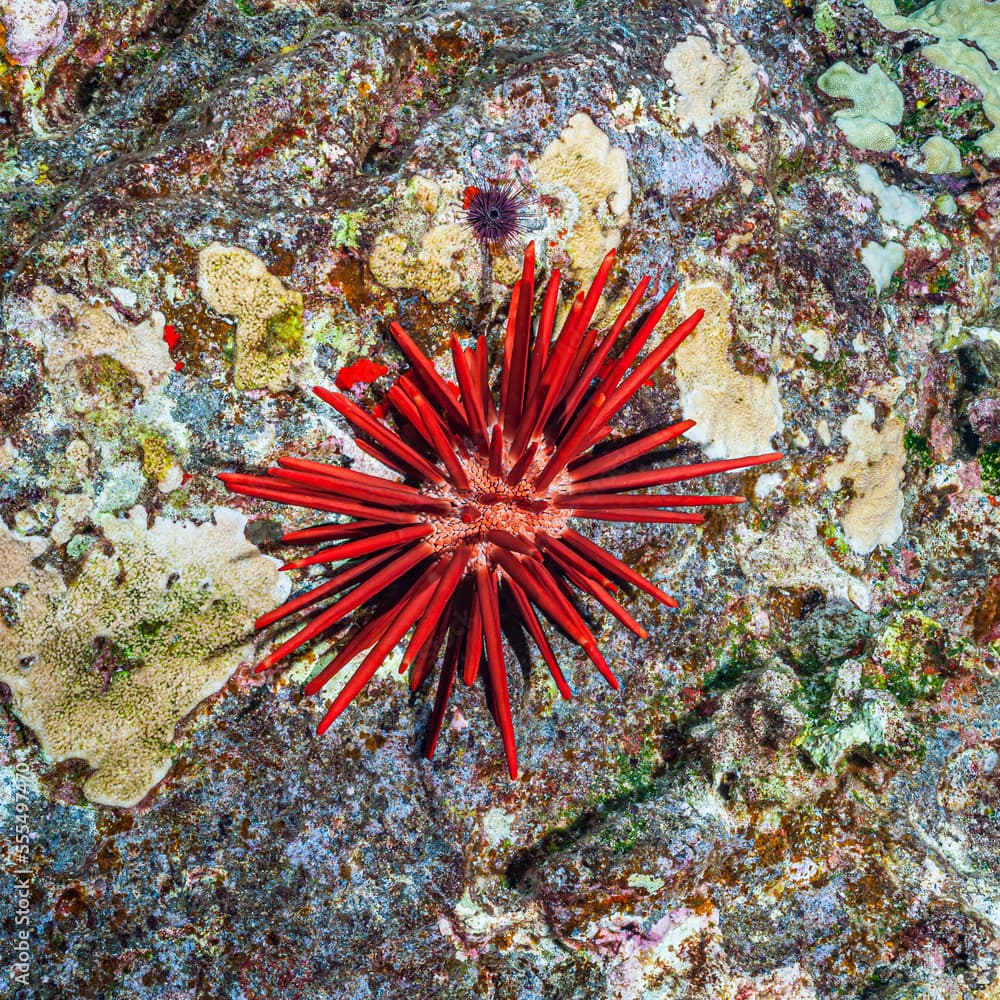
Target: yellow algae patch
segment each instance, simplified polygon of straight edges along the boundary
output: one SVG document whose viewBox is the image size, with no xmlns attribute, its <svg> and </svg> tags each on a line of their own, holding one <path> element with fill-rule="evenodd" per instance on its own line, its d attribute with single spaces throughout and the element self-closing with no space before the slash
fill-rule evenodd
<svg viewBox="0 0 1000 1000">
<path fill-rule="evenodd" d="M 33 291 L 21 330 L 25 337 L 42 350 L 46 371 L 58 377 L 70 363 L 84 358 L 109 356 L 130 372 L 145 391 L 175 369 L 163 338 L 164 316 L 155 310 L 148 319 L 134 326 L 123 322 L 113 310 L 103 305 L 90 305 L 70 294 L 60 294 L 46 286 L 37 286 Z"/>
<path fill-rule="evenodd" d="M 887 417 L 880 431 L 874 428 L 875 411 L 868 402 L 861 402 L 858 413 L 846 418 L 841 430 L 850 445 L 844 460 L 833 464 L 824 476 L 827 489 L 838 490 L 848 479 L 852 484 L 852 497 L 841 520 L 845 538 L 853 551 L 864 556 L 880 545 L 892 545 L 904 531 L 901 516 L 904 500 L 902 489 L 906 456 L 904 441 L 904 422 L 894 415 Z"/>
<path fill-rule="evenodd" d="M 570 272 L 576 280 L 591 280 L 607 251 L 620 245 L 622 228 L 628 223 L 632 191 L 625 152 L 611 143 L 607 135 L 584 113 L 578 113 L 570 119 L 567 126 L 532 165 L 535 176 L 543 191 L 547 185 L 574 210 L 564 248 L 571 261 Z"/>
<path fill-rule="evenodd" d="M 697 422 L 685 436 L 702 445 L 706 454 L 712 459 L 758 454 L 771 450 L 771 437 L 783 429 L 783 415 L 776 377 L 741 374 L 730 361 L 732 334 L 730 323 L 731 301 L 723 288 L 713 282 L 689 286 L 682 295 L 681 313 L 685 316 L 700 308 L 705 310 L 705 315 L 695 330 L 677 349 L 674 356 L 683 417 Z"/>
<path fill-rule="evenodd" d="M 17 536 L 0 523 L 0 586 L 16 596 L 0 624 L 0 679 L 11 688 L 13 713 L 33 731 L 50 759 L 82 758 L 95 770 L 82 787 L 90 801 L 124 807 L 137 804 L 171 767 L 176 724 L 205 698 L 221 689 L 239 664 L 253 654 L 252 621 L 286 596 L 289 584 L 278 577 L 277 560 L 264 556 L 244 538 L 245 517 L 234 511 L 216 510 L 215 522 L 198 525 L 159 518 L 148 529 L 145 509 L 136 506 L 124 519 L 103 515 L 101 525 L 113 552 L 95 544 L 74 581 L 67 586 L 57 574 L 31 565 L 45 547 L 45 541 Z"/>
<path fill-rule="evenodd" d="M 693 124 L 700 135 L 705 135 L 720 123 L 735 118 L 752 120 L 760 88 L 756 66 L 745 49 L 739 44 L 723 55 L 716 53 L 707 39 L 697 35 L 691 35 L 667 52 L 662 66 L 670 75 L 679 95 L 676 106 L 676 113 L 683 128 Z"/>
<path fill-rule="evenodd" d="M 212 243 L 199 253 L 198 288 L 205 302 L 216 313 L 235 316 L 237 320 L 234 383 L 241 390 L 260 388 L 281 391 L 292 386 L 292 367 L 303 355 L 303 301 L 300 292 L 286 289 L 280 279 L 270 273 L 262 260 L 245 249 Z"/>
</svg>

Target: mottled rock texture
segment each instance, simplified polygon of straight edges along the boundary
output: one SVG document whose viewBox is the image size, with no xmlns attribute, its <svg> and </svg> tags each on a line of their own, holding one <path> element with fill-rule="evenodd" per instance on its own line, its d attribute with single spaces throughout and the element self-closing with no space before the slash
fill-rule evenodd
<svg viewBox="0 0 1000 1000">
<path fill-rule="evenodd" d="M 996 160 L 995 3 L 845 3 L 372 2 L 320 0 L 0 0 L 0 483 L 2 706 L 0 994 L 11 998 L 605 1000 L 1000 998 L 1000 165 Z M 418 755 L 429 703 L 382 673 L 324 739 L 313 734 L 324 705 L 299 693 L 317 660 L 305 654 L 285 674 L 254 676 L 250 666 L 276 639 L 249 626 L 273 580 L 278 535 L 310 515 L 225 494 L 216 473 L 262 469 L 282 453 L 360 460 L 347 428 L 308 391 L 364 358 L 389 367 L 385 377 L 350 390 L 369 407 L 406 367 L 385 328 L 399 317 L 441 365 L 451 330 L 500 334 L 517 255 L 484 261 L 462 224 L 462 191 L 482 176 L 518 179 L 541 266 L 585 283 L 607 248 L 619 248 L 609 309 L 644 275 L 683 282 L 679 304 L 712 306 L 706 326 L 624 414 L 623 434 L 690 413 L 702 423 L 681 454 L 727 457 L 748 446 L 785 451 L 784 463 L 713 483 L 751 502 L 713 511 L 704 529 L 609 525 L 588 529 L 682 601 L 675 613 L 625 594 L 652 634 L 642 643 L 588 607 L 624 692 L 614 693 L 556 637 L 577 696 L 561 703 L 531 649 L 514 645 L 510 681 L 523 777 L 510 784 L 480 690 L 460 690 L 432 765 Z M 59 678 L 72 678 L 97 713 L 56 743 L 38 720 L 72 719 Z M 157 538 L 219 539 L 217 554 L 152 545 Z M 27 634 L 44 636 L 44 677 L 21 645 Z M 108 791 L 102 768 L 126 768 L 127 790 Z M 27 929 L 28 969 L 17 965 L 19 929 Z"/>
</svg>

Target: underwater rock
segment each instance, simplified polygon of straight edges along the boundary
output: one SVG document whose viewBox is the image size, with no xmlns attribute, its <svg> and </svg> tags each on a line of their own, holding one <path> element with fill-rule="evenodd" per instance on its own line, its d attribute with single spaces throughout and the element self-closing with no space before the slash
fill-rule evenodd
<svg viewBox="0 0 1000 1000">
<path fill-rule="evenodd" d="M 0 967 L 2 996 L 161 1000 L 169 994 L 217 998 L 603 1000 L 994 996 L 1000 988 L 1000 841 L 995 824 L 1000 653 L 1000 427 L 998 404 L 996 4 L 975 0 L 635 5 L 593 2 L 437 4 L 364 0 L 0 1 L 0 806 L 5 897 L 19 902 L 15 872 L 29 871 L 30 983 Z M 656 350 L 684 309 L 706 308 L 702 326 L 624 407 L 614 433 L 622 441 L 688 416 L 698 423 L 672 444 L 671 462 L 778 449 L 781 463 L 705 483 L 705 492 L 745 495 L 745 505 L 713 507 L 701 529 L 579 520 L 578 528 L 678 598 L 670 610 L 621 585 L 614 598 L 650 631 L 641 642 L 586 598 L 578 606 L 623 686 L 606 691 L 555 628 L 550 641 L 574 694 L 567 705 L 513 616 L 501 617 L 522 777 L 509 783 L 481 688 L 456 684 L 433 765 L 418 750 L 433 704 L 398 681 L 398 650 L 336 727 L 314 734 L 330 702 L 300 692 L 328 654 L 304 651 L 283 673 L 252 670 L 284 637 L 253 622 L 324 570 L 276 572 L 282 536 L 310 524 L 313 513 L 227 494 L 218 473 L 262 473 L 284 454 L 385 473 L 310 388 L 335 384 L 369 412 L 409 366 L 387 330 L 398 319 L 451 382 L 450 335 L 466 346 L 482 333 L 493 365 L 521 252 L 477 244 L 464 208 L 472 187 L 508 179 L 525 199 L 519 241 L 534 242 L 540 278 L 563 271 L 557 329 L 611 247 L 616 267 L 592 316 L 596 339 L 645 275 L 657 297 L 678 281 L 677 299 L 642 351 Z"/>
</svg>

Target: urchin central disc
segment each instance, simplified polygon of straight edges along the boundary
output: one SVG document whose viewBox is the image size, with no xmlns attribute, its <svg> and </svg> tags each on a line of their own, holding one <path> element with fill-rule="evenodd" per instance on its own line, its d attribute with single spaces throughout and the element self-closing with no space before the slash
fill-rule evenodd
<svg viewBox="0 0 1000 1000">
<path fill-rule="evenodd" d="M 561 535 L 571 520 L 570 512 L 555 505 L 554 499 L 561 490 L 561 481 L 543 490 L 536 489 L 535 483 L 539 470 L 544 466 L 547 455 L 538 456 L 518 483 L 512 485 L 505 474 L 496 475 L 491 472 L 486 459 L 474 453 L 462 463 L 471 488 L 466 491 L 446 490 L 441 492 L 454 504 L 454 512 L 446 515 L 427 515 L 427 523 L 435 529 L 426 541 L 439 552 L 453 550 L 464 543 L 473 549 L 473 559 L 487 559 L 489 545 L 494 543 L 497 531 L 532 542 L 539 531 L 555 536 Z"/>
</svg>

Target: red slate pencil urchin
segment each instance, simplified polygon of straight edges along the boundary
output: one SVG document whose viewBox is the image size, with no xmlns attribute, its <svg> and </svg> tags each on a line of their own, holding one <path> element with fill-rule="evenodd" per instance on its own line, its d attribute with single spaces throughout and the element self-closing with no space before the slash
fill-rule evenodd
<svg viewBox="0 0 1000 1000">
<path fill-rule="evenodd" d="M 574 588 L 594 599 L 640 638 L 648 635 L 616 598 L 617 584 L 630 584 L 673 608 L 675 599 L 572 527 L 574 519 L 699 524 L 702 514 L 669 509 L 741 502 L 738 496 L 669 495 L 632 492 L 772 462 L 780 453 L 634 471 L 621 470 L 689 430 L 694 421 L 682 421 L 593 453 L 613 432 L 609 423 L 702 319 L 702 309 L 687 318 L 639 363 L 638 357 L 666 310 L 678 286 L 671 287 L 620 346 L 621 337 L 651 282 L 645 276 L 604 336 L 589 327 L 614 261 L 614 250 L 604 260 L 589 291 L 575 298 L 556 338 L 553 334 L 560 284 L 558 269 L 548 278 L 534 332 L 535 265 L 531 243 L 510 301 L 498 386 L 491 387 L 485 337 L 465 349 L 453 334 L 451 348 L 458 388 L 448 384 L 401 326 L 392 322 L 390 331 L 412 366 L 387 392 L 394 428 L 343 395 L 318 387 L 313 391 L 353 425 L 359 447 L 402 476 L 398 481 L 302 458 L 284 457 L 263 476 L 225 474 L 220 477 L 234 492 L 354 518 L 285 534 L 286 544 L 339 543 L 287 563 L 284 570 L 339 563 L 329 577 L 258 620 L 258 629 L 304 612 L 309 616 L 296 633 L 269 653 L 256 670 L 269 669 L 364 606 L 370 615 L 305 689 L 314 694 L 359 654 L 368 651 L 317 727 L 322 734 L 360 692 L 393 648 L 411 632 L 399 672 L 409 669 L 411 689 L 418 690 L 441 658 L 441 668 L 425 746 L 426 757 L 432 758 L 456 674 L 469 686 L 481 675 L 489 709 L 499 729 L 511 778 L 517 777 L 516 751 L 500 622 L 500 606 L 514 610 L 539 649 L 563 698 L 571 695 L 542 623 L 543 617 L 579 645 L 614 689 L 619 685 L 574 603 Z"/>
</svg>

